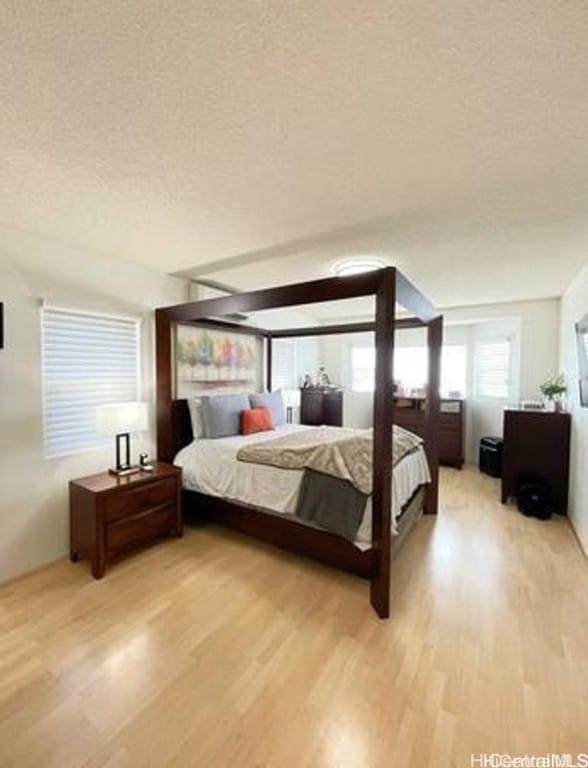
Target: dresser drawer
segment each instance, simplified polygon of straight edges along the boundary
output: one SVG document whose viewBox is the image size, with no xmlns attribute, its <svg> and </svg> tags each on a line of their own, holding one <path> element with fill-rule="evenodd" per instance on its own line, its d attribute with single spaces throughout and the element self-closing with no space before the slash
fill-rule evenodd
<svg viewBox="0 0 588 768">
<path fill-rule="evenodd" d="M 461 448 L 459 440 L 447 438 L 438 440 L 438 450 L 440 455 L 444 458 L 459 458 L 461 450 Z"/>
<path fill-rule="evenodd" d="M 454 429 L 453 430 L 443 426 L 436 431 L 437 437 L 442 440 L 456 440 L 459 442 L 461 437 L 460 432 Z"/>
<path fill-rule="evenodd" d="M 407 409 L 404 413 L 402 409 L 397 409 L 394 415 L 395 423 L 403 428 L 420 435 L 424 434 L 425 422 L 423 414 Z"/>
<path fill-rule="evenodd" d="M 107 498 L 104 514 L 106 522 L 109 522 L 132 516 L 167 502 L 175 502 L 177 490 L 177 482 L 175 478 L 170 477 L 135 488 L 130 488 Z"/>
<path fill-rule="evenodd" d="M 108 551 L 122 549 L 164 534 L 177 526 L 177 510 L 172 502 L 137 514 L 132 517 L 123 519 L 110 523 L 106 528 L 106 547 Z"/>
</svg>

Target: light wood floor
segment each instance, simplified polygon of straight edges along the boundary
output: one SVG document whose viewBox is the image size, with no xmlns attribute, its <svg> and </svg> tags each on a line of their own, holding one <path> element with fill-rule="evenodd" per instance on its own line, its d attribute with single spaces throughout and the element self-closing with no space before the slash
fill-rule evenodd
<svg viewBox="0 0 588 768">
<path fill-rule="evenodd" d="M 470 752 L 500 751 L 514 754 L 588 751 L 588 565 L 565 520 L 537 522 L 499 505 L 497 482 L 472 470 L 443 472 L 441 515 L 420 521 L 393 566 L 394 616 L 384 623 L 372 614 L 365 582 L 281 552 L 222 529 L 189 530 L 183 541 L 170 540 L 112 567 L 102 582 L 91 580 L 86 564 L 60 562 L 0 590 L 0 766 L 9 767 L 204 766 L 208 768 L 349 768 L 470 766 Z"/>
</svg>

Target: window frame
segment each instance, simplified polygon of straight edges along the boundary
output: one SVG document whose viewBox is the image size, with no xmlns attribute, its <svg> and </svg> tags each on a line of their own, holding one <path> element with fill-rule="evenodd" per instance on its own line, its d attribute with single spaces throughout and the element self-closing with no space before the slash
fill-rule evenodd
<svg viewBox="0 0 588 768">
<path fill-rule="evenodd" d="M 143 319 L 140 315 L 123 314 L 68 305 L 56 304 L 41 300 L 39 310 L 40 340 L 41 396 L 41 425 L 42 457 L 45 462 L 95 451 L 104 450 L 110 443 L 110 438 L 105 437 L 93 445 L 65 450 L 53 453 L 48 453 L 46 439 L 47 387 L 45 372 L 46 332 L 44 317 L 46 311 L 50 311 L 87 317 L 88 318 L 103 319 L 126 322 L 134 325 L 136 330 L 135 401 L 140 401 L 143 397 L 144 384 L 143 379 L 143 366 L 142 343 Z"/>
<path fill-rule="evenodd" d="M 442 377 L 443 375 L 443 350 L 449 347 L 457 347 L 464 350 L 464 382 L 463 391 L 461 395 L 461 399 L 467 399 L 469 387 L 468 384 L 468 373 L 469 359 L 468 344 L 461 342 L 442 344 L 441 355 L 441 384 L 440 389 L 443 399 L 450 399 L 448 394 L 443 396 L 444 384 Z M 355 344 L 351 343 L 349 346 L 349 379 L 351 391 L 360 393 L 373 392 L 375 388 L 369 389 L 356 389 L 354 380 L 355 368 L 353 358 L 354 350 L 359 349 L 369 349 L 374 350 L 374 372 L 375 370 L 375 348 L 373 344 L 364 343 L 360 344 Z M 411 346 L 397 346 L 394 350 L 407 349 L 415 350 L 422 349 L 427 353 L 427 345 L 413 345 Z M 394 375 L 397 379 L 397 370 L 395 367 Z M 427 380 L 428 378 L 428 358 L 427 360 Z M 427 382 L 425 381 L 425 387 Z"/>
<path fill-rule="evenodd" d="M 371 393 L 373 394 L 375 386 L 375 345 L 372 343 L 367 343 L 355 344 L 351 343 L 349 346 L 348 362 L 349 360 L 349 373 L 350 391 L 358 393 Z M 374 386 L 370 389 L 355 389 L 354 374 L 355 368 L 353 358 L 354 351 L 359 349 L 366 350 L 372 350 L 374 355 Z"/>
<path fill-rule="evenodd" d="M 272 341 L 272 360 L 271 383 L 272 391 L 289 391 L 299 388 L 299 347 L 297 339 L 283 338 L 277 338 Z M 276 354 L 276 347 L 282 345 L 291 345 L 292 350 L 293 370 L 293 385 L 285 387 L 274 382 Z"/>
<path fill-rule="evenodd" d="M 454 399 L 450 394 L 449 388 L 444 395 L 445 384 L 443 376 L 444 372 L 443 355 L 445 349 L 452 348 L 458 348 L 463 351 L 464 355 L 463 386 L 459 399 L 466 400 L 470 397 L 469 367 L 470 363 L 470 347 L 468 343 L 463 341 L 447 343 L 442 345 L 441 354 L 441 363 L 440 388 L 441 398 L 448 400 Z"/>
<path fill-rule="evenodd" d="M 472 365 L 472 394 L 474 399 L 481 402 L 493 403 L 504 403 L 512 399 L 513 386 L 514 356 L 514 350 L 513 337 L 509 335 L 502 335 L 498 336 L 490 336 L 474 340 L 473 344 Z M 508 365 L 507 376 L 505 381 L 506 389 L 504 396 L 485 394 L 480 393 L 478 386 L 478 350 L 481 346 L 488 345 L 495 345 L 501 343 L 508 343 Z"/>
</svg>

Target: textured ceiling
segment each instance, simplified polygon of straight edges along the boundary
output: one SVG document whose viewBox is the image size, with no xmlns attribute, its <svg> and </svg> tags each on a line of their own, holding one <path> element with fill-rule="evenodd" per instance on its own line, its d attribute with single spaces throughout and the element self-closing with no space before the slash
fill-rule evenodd
<svg viewBox="0 0 588 768">
<path fill-rule="evenodd" d="M 244 287 L 324 274 L 331 260 L 367 249 L 401 265 L 441 304 L 558 295 L 585 258 L 588 239 L 588 5 L 582 0 L 535 0 L 491 3 L 486 0 L 441 0 L 356 3 L 287 2 L 111 0 L 7 0 L 0 6 L 1 42 L 0 221 L 7 226 L 36 232 L 171 272 L 193 267 Z"/>
</svg>

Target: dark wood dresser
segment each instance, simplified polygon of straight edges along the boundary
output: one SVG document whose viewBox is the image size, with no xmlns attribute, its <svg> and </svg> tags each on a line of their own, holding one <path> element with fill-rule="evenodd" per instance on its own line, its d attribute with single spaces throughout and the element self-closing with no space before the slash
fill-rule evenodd
<svg viewBox="0 0 588 768">
<path fill-rule="evenodd" d="M 70 559 L 75 562 L 82 557 L 90 559 L 93 576 L 97 579 L 102 578 L 108 560 L 161 536 L 171 534 L 181 536 L 183 531 L 181 505 L 182 477 L 180 468 L 164 463 L 156 463 L 153 472 L 143 472 L 118 478 L 106 472 L 78 479 L 69 483 L 70 512 Z"/>
<path fill-rule="evenodd" d="M 300 423 L 306 425 L 321 426 L 319 425 L 336 426 L 342 426 L 343 422 L 343 392 L 339 390 L 303 389 L 300 390 L 301 395 L 300 408 Z"/>
<path fill-rule="evenodd" d="M 569 413 L 556 413 L 506 410 L 504 414 L 504 439 L 502 477 L 502 503 L 517 494 L 521 477 L 534 476 L 546 481 L 549 485 L 551 502 L 555 511 L 566 515 L 568 504 L 569 465 L 571 418 Z"/>
<path fill-rule="evenodd" d="M 463 400 L 443 399 L 441 403 L 441 408 L 439 434 L 439 454 L 441 463 L 461 469 L 465 461 L 465 404 Z M 394 417 L 395 423 L 407 429 L 424 438 L 425 434 L 426 402 L 425 398 L 406 398 L 396 397 Z"/>
</svg>

